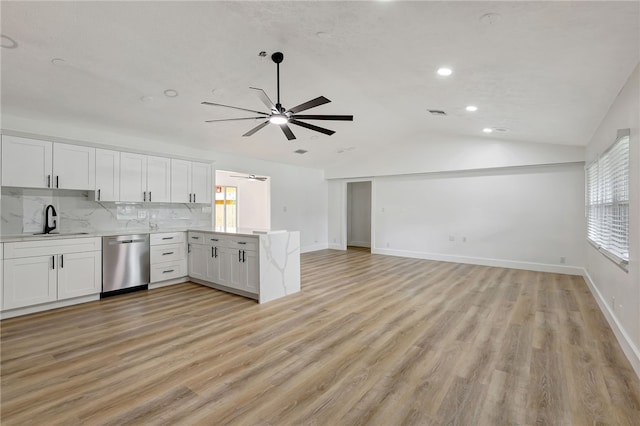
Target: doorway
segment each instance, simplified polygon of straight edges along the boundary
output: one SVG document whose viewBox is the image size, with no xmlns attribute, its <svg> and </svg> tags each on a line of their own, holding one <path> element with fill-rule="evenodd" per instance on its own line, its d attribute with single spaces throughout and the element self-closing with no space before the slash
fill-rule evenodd
<svg viewBox="0 0 640 426">
<path fill-rule="evenodd" d="M 247 173 L 233 171 L 215 170 L 215 208 L 213 220 L 215 229 L 220 231 L 247 230 L 268 230 L 271 226 L 271 214 L 270 201 L 271 197 L 270 184 L 271 178 L 267 176 L 258 176 Z"/>
<path fill-rule="evenodd" d="M 371 210 L 372 200 L 371 196 L 372 190 L 372 185 L 371 181 L 364 181 L 360 182 L 347 182 L 347 247 L 354 247 L 371 249 Z"/>
</svg>

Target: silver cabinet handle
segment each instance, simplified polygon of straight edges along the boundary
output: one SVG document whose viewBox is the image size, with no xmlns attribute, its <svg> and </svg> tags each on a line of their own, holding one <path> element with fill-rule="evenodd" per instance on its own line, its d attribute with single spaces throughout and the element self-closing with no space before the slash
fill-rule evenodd
<svg viewBox="0 0 640 426">
<path fill-rule="evenodd" d="M 196 200 L 196 193 L 194 193 L 193 196 L 193 201 L 195 204 Z"/>
<path fill-rule="evenodd" d="M 195 236 L 191 236 L 192 239 L 199 239 L 200 237 Z"/>
<path fill-rule="evenodd" d="M 211 247 L 211 257 L 214 258 L 215 256 L 215 248 L 213 247 Z"/>
<path fill-rule="evenodd" d="M 175 237 L 163 237 L 162 240 L 170 240 L 174 238 Z"/>
<path fill-rule="evenodd" d="M 60 267 L 61 269 L 64 268 L 64 255 L 60 255 Z"/>
<path fill-rule="evenodd" d="M 59 176 L 56 176 L 56 188 L 59 188 Z"/>
<path fill-rule="evenodd" d="M 55 256 L 52 256 L 52 269 L 55 269 Z"/>
<path fill-rule="evenodd" d="M 101 191 L 99 188 L 97 192 L 98 197 L 98 201 L 100 201 L 101 197 Z"/>
<path fill-rule="evenodd" d="M 147 202 L 146 201 L 146 191 L 144 191 L 143 194 L 143 201 Z"/>
<path fill-rule="evenodd" d="M 188 253 L 191 253 L 191 244 L 188 244 Z"/>
<path fill-rule="evenodd" d="M 242 255 L 242 250 L 239 250 L 238 252 L 239 256 L 238 261 L 241 262 L 242 260 L 241 253 Z"/>
<path fill-rule="evenodd" d="M 192 202 L 192 195 L 190 192 L 189 197 L 189 202 Z"/>
<path fill-rule="evenodd" d="M 217 247 L 213 248 L 215 249 L 214 252 L 215 253 L 214 257 L 217 258 L 218 257 L 217 252 Z"/>
<path fill-rule="evenodd" d="M 237 243 L 241 245 L 245 245 L 248 243 L 244 242 L 240 241 L 240 242 Z"/>
<path fill-rule="evenodd" d="M 151 191 L 149 191 L 149 202 L 151 202 L 152 201 L 151 196 Z"/>
<path fill-rule="evenodd" d="M 219 239 L 213 238 L 209 239 L 212 241 L 219 241 Z"/>
<path fill-rule="evenodd" d="M 169 255 L 174 254 L 173 250 L 172 252 L 166 252 L 162 253 L 163 257 L 165 255 Z"/>
<path fill-rule="evenodd" d="M 244 263 L 246 262 L 245 255 L 246 253 L 243 249 L 242 254 L 242 262 Z"/>
<path fill-rule="evenodd" d="M 171 270 L 166 270 L 161 273 L 165 274 L 163 273 L 169 273 L 174 272 L 174 269 L 169 269 Z"/>
<path fill-rule="evenodd" d="M 47 175 L 47 187 L 50 188 L 51 186 L 51 175 Z"/>
</svg>

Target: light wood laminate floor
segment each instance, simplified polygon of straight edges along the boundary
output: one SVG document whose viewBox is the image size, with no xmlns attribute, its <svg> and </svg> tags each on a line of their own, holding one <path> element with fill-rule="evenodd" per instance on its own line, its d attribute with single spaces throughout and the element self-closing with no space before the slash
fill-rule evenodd
<svg viewBox="0 0 640 426">
<path fill-rule="evenodd" d="M 518 425 L 636 425 L 640 424 L 640 384 L 581 277 L 374 255 L 362 250 L 336 251 L 326 250 L 302 255 L 302 293 L 259 306 L 254 301 L 189 283 L 1 321 L 1 425 L 238 424 L 395 425 L 399 424 Z"/>
</svg>

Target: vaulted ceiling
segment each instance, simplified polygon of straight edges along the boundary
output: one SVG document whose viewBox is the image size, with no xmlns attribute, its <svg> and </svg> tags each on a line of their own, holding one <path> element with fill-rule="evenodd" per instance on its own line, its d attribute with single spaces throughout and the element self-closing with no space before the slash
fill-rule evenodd
<svg viewBox="0 0 640 426">
<path fill-rule="evenodd" d="M 640 2 L 398 2 L 394 1 L 348 2 L 18 2 L 2 1 L 2 36 L 1 63 L 2 115 L 60 123 L 281 162 L 323 168 L 340 159 L 344 152 L 362 153 L 392 144 L 401 149 L 405 141 L 436 143 L 441 135 L 574 145 L 585 145 L 640 58 Z M 292 125 L 297 139 L 289 142 L 274 124 L 247 138 L 240 136 L 260 122 L 246 121 L 207 124 L 204 120 L 248 116 L 241 111 L 202 105 L 202 100 L 264 111 L 264 107 L 250 86 L 263 88 L 273 100 L 276 96 L 276 67 L 268 57 L 277 50 L 285 55 L 281 68 L 281 101 L 288 108 L 323 94 L 333 102 L 307 111 L 311 114 L 354 114 L 354 122 L 315 122 L 336 131 L 331 137 Z M 450 66 L 454 74 L 444 78 L 435 73 L 440 66 Z M 431 116 L 429 109 L 444 110 L 447 116 Z M 495 128 L 507 130 L 483 135 L 482 128 Z M 464 110 L 467 104 L 479 107 L 475 113 Z M 293 153 L 297 148 L 309 151 L 302 156 Z M 174 90 L 178 96 L 165 96 L 166 90 Z"/>
</svg>

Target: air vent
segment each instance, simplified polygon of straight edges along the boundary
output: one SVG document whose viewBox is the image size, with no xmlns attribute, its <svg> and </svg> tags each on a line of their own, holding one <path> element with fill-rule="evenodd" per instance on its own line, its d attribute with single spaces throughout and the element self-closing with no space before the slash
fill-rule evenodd
<svg viewBox="0 0 640 426">
<path fill-rule="evenodd" d="M 430 114 L 438 116 L 445 116 L 447 115 L 446 112 L 445 112 L 441 110 L 428 110 Z"/>
<path fill-rule="evenodd" d="M 299 154 L 304 154 L 308 152 L 307 150 L 301 149 L 297 149 L 299 150 L 295 150 L 294 153 Z"/>
<path fill-rule="evenodd" d="M 509 129 L 505 128 L 494 128 L 492 129 L 496 132 L 505 133 L 509 131 Z"/>
</svg>

